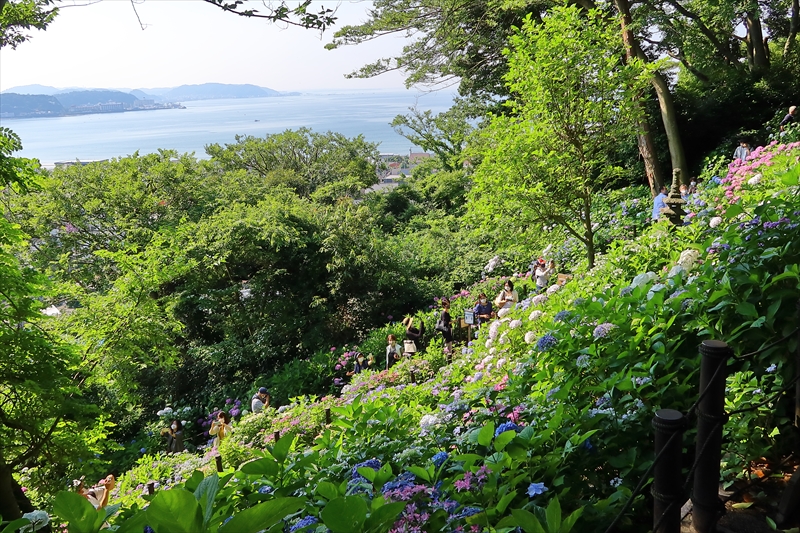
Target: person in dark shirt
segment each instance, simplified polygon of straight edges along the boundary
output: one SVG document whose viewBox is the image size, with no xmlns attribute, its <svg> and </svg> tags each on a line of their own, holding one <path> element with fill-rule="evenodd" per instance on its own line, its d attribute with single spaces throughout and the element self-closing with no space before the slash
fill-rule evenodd
<svg viewBox="0 0 800 533">
<path fill-rule="evenodd" d="M 785 130 L 785 127 L 795 123 L 796 119 L 797 107 L 795 106 L 791 106 L 788 111 L 790 112 L 786 115 L 780 123 L 780 130 L 783 131 Z"/>
<path fill-rule="evenodd" d="M 480 326 L 481 324 L 490 321 L 493 310 L 492 303 L 488 299 L 485 293 L 481 293 L 474 308 L 474 313 L 476 320 L 476 325 Z"/>
</svg>

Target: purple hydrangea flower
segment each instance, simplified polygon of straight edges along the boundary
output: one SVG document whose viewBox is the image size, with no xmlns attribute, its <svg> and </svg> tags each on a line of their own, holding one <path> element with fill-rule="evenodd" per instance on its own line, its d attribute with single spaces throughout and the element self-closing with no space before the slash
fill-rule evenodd
<svg viewBox="0 0 800 533">
<path fill-rule="evenodd" d="M 599 325 L 594 329 L 593 334 L 594 338 L 598 339 L 606 337 L 612 329 L 616 328 L 617 326 L 611 323 L 604 323 Z"/>
</svg>

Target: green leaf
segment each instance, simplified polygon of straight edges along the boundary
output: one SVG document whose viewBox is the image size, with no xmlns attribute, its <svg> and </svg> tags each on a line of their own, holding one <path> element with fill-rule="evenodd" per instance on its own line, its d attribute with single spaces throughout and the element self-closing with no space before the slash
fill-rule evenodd
<svg viewBox="0 0 800 533">
<path fill-rule="evenodd" d="M 779 529 L 777 527 L 777 525 L 774 520 L 767 516 L 765 518 L 767 522 L 771 529 L 775 530 Z"/>
<path fill-rule="evenodd" d="M 184 485 L 187 490 L 194 492 L 196 489 L 205 478 L 204 474 L 198 470 L 194 470 L 190 478 L 186 481 Z"/>
<path fill-rule="evenodd" d="M 758 313 L 755 306 L 749 302 L 742 302 L 736 306 L 736 312 L 743 316 L 756 318 L 758 317 Z"/>
<path fill-rule="evenodd" d="M 105 518 L 105 513 L 98 512 L 86 498 L 74 492 L 61 491 L 56 496 L 53 505 L 53 510 L 56 515 L 62 519 L 67 521 L 70 533 L 96 533 L 100 528 Z"/>
<path fill-rule="evenodd" d="M 18 529 L 26 525 L 30 524 L 30 520 L 24 518 L 20 518 L 9 523 L 2 531 L 2 533 L 17 533 Z"/>
<path fill-rule="evenodd" d="M 781 178 L 781 182 L 786 185 L 792 186 L 797 185 L 800 178 L 800 166 L 795 165 L 791 170 L 784 174 Z"/>
<path fill-rule="evenodd" d="M 335 533 L 356 533 L 360 531 L 366 519 L 368 510 L 366 502 L 360 496 L 348 496 L 331 500 L 321 512 L 321 517 L 325 525 Z"/>
<path fill-rule="evenodd" d="M 512 509 L 511 512 L 518 526 L 522 528 L 527 533 L 545 533 L 545 531 L 538 519 L 533 514 L 528 511 L 520 509 Z"/>
<path fill-rule="evenodd" d="M 491 444 L 495 429 L 494 423 L 490 420 L 480 431 L 478 435 L 478 444 L 482 446 L 488 446 Z"/>
<path fill-rule="evenodd" d="M 318 483 L 316 489 L 316 493 L 324 498 L 329 501 L 334 499 L 338 497 L 339 495 L 336 485 L 328 481 L 323 481 Z"/>
<path fill-rule="evenodd" d="M 752 505 L 756 502 L 753 501 L 749 502 L 739 502 L 732 504 L 732 507 L 736 509 L 746 509 L 752 506 Z"/>
<path fill-rule="evenodd" d="M 558 497 L 554 497 L 548 505 L 545 512 L 547 521 L 547 525 L 548 531 L 555 533 L 561 529 L 561 509 Z"/>
<path fill-rule="evenodd" d="M 280 469 L 278 462 L 275 459 L 267 458 L 260 459 L 243 464 L 240 469 L 244 474 L 271 477 L 275 476 L 279 473 Z"/>
<path fill-rule="evenodd" d="M 272 455 L 279 463 L 283 463 L 286 459 L 293 443 L 296 437 L 292 434 L 287 434 L 281 438 L 275 444 L 271 451 Z"/>
<path fill-rule="evenodd" d="M 146 512 L 144 510 L 137 513 L 123 522 L 119 528 L 115 533 L 142 533 L 144 526 L 149 524 L 148 523 Z"/>
<path fill-rule="evenodd" d="M 410 466 L 406 469 L 413 473 L 418 477 L 426 482 L 430 482 L 431 480 L 429 472 L 427 470 L 417 466 Z"/>
<path fill-rule="evenodd" d="M 582 514 L 584 509 L 583 507 L 578 509 L 569 515 L 563 522 L 559 533 L 570 533 L 576 522 Z"/>
<path fill-rule="evenodd" d="M 502 433 L 494 439 L 494 449 L 499 452 L 503 450 L 517 435 L 515 430 L 511 430 Z"/>
<path fill-rule="evenodd" d="M 196 533 L 203 530 L 203 519 L 200 506 L 194 494 L 184 489 L 173 489 L 158 492 L 151 502 L 146 511 L 147 522 L 155 531 L 167 533 Z"/>
<path fill-rule="evenodd" d="M 287 516 L 296 512 L 304 506 L 305 500 L 301 498 L 278 498 L 273 500 L 261 503 L 243 511 L 234 514 L 232 519 L 218 528 L 218 533 L 255 533 L 271 527 L 276 523 Z"/>
<path fill-rule="evenodd" d="M 365 523 L 365 530 L 372 532 L 382 532 L 388 530 L 390 526 L 394 523 L 399 515 L 405 508 L 407 502 L 401 501 L 382 505 L 369 516 Z"/>
<path fill-rule="evenodd" d="M 216 473 L 212 473 L 211 475 L 203 479 L 194 492 L 195 497 L 200 504 L 203 517 L 204 528 L 208 525 L 214 512 L 214 502 L 219 489 L 219 478 Z"/>
<path fill-rule="evenodd" d="M 502 514 L 517 495 L 517 491 L 515 490 L 502 497 L 498 503 L 496 507 L 497 511 Z"/>
<path fill-rule="evenodd" d="M 368 481 L 373 482 L 376 476 L 376 472 L 373 468 L 369 467 L 359 467 L 357 470 L 359 474 L 368 480 Z"/>
<path fill-rule="evenodd" d="M 393 473 L 390 463 L 386 462 L 382 467 L 377 473 L 373 482 L 377 490 L 381 487 L 392 477 Z"/>
<path fill-rule="evenodd" d="M 725 211 L 725 218 L 732 218 L 744 212 L 743 208 L 738 204 L 733 204 L 728 206 Z"/>
</svg>

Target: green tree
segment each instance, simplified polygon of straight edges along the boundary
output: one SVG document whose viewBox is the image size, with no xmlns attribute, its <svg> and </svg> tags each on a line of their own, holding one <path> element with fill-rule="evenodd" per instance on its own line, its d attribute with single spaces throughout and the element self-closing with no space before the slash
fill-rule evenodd
<svg viewBox="0 0 800 533">
<path fill-rule="evenodd" d="M 464 102 L 460 101 L 448 110 L 435 115 L 429 110 L 421 111 L 416 107 L 409 108 L 410 113 L 405 115 L 397 115 L 391 124 L 395 131 L 423 149 L 434 153 L 437 157 L 440 169 L 447 171 L 453 171 L 463 169 L 462 152 L 470 134 L 474 129 L 468 118 L 474 114 Z"/>
<path fill-rule="evenodd" d="M 25 32 L 31 29 L 44 30 L 53 20 L 59 11 L 53 6 L 54 2 L 50 0 L 0 0 L 0 48 L 9 46 L 13 49 L 30 38 Z"/>
<path fill-rule="evenodd" d="M 46 280 L 39 274 L 21 264 L 13 253 L 27 244 L 21 231 L 3 215 L 0 219 L 0 515 L 5 519 L 16 519 L 33 508 L 13 476 L 25 469 L 35 478 L 38 486 L 53 488 L 61 485 L 65 475 L 73 470 L 73 463 L 99 449 L 97 442 L 103 435 L 105 425 L 98 421 L 98 409 L 81 399 L 76 379 L 79 363 L 76 352 L 43 329 L 42 298 L 46 293 Z M 35 162 L 10 156 L 15 151 L 21 149 L 20 140 L 6 129 L 0 132 L 0 178 L 2 185 L 8 188 L 27 189 L 34 180 Z"/>
<path fill-rule="evenodd" d="M 590 269 L 594 264 L 595 253 L 591 198 L 620 172 L 609 157 L 616 144 L 632 138 L 641 110 L 633 98 L 646 84 L 650 71 L 635 58 L 621 64 L 617 31 L 598 10 L 583 14 L 575 7 L 554 8 L 542 25 L 527 19 L 519 33 L 512 37 L 507 80 L 510 88 L 518 97 L 510 103 L 513 115 L 495 117 L 483 136 L 481 153 L 483 159 L 474 176 L 475 186 L 471 192 L 470 207 L 477 218 L 490 224 L 498 217 L 519 231 L 533 222 L 556 223 L 584 244 Z"/>
<path fill-rule="evenodd" d="M 277 181 L 289 185 L 301 196 L 309 196 L 319 188 L 340 181 L 349 181 L 344 191 L 350 191 L 354 179 L 362 189 L 376 183 L 378 154 L 376 144 L 367 142 L 361 135 L 351 139 L 337 133 L 316 133 L 305 127 L 297 130 L 288 130 L 279 134 L 269 134 L 264 139 L 251 136 L 236 136 L 236 143 L 224 145 L 213 144 L 206 147 L 206 151 L 220 167 L 226 170 L 245 170 L 268 180 L 273 183 Z M 270 174 L 281 170 L 279 175 Z"/>
<path fill-rule="evenodd" d="M 412 37 L 399 56 L 380 59 L 351 73 L 350 77 L 370 77 L 397 70 L 405 72 L 407 86 L 418 84 L 441 86 L 458 83 L 461 96 L 475 97 L 478 102 L 489 105 L 499 97 L 504 99 L 508 94 L 503 78 L 508 66 L 502 52 L 513 27 L 520 26 L 525 16 L 530 14 L 539 19 L 551 2 L 523 0 L 515 2 L 473 0 L 376 0 L 369 12 L 369 19 L 362 24 L 342 27 L 335 34 L 329 49 L 368 42 L 389 35 L 405 34 Z"/>
</svg>

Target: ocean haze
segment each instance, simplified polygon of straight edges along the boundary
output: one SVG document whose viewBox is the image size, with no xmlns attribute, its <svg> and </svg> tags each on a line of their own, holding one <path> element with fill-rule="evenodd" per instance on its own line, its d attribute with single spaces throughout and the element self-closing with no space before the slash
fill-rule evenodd
<svg viewBox="0 0 800 533">
<path fill-rule="evenodd" d="M 187 101 L 184 109 L 173 109 L 28 119 L 1 118 L 0 125 L 13 129 L 21 137 L 24 149 L 15 155 L 39 159 L 46 167 L 58 161 L 95 160 L 129 155 L 137 151 L 142 154 L 155 152 L 159 149 L 174 149 L 181 153 L 192 152 L 199 157 L 205 158 L 204 146 L 213 143 L 234 143 L 236 134 L 259 136 L 307 126 L 317 132 L 335 131 L 351 138 L 362 133 L 367 141 L 380 143 L 380 152 L 405 153 L 414 148 L 409 141 L 395 132 L 389 124 L 396 115 L 408 112 L 408 108 L 417 105 L 420 110 L 430 110 L 437 114 L 452 106 L 453 94 L 448 92 L 419 93 L 415 91 L 374 90 L 361 92 L 333 92 L 276 97 Z"/>
</svg>

